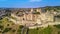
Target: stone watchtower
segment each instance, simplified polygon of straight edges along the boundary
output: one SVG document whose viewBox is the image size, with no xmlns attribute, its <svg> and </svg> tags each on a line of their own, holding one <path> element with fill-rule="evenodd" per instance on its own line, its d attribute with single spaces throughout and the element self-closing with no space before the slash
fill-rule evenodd
<svg viewBox="0 0 60 34">
<path fill-rule="evenodd" d="M 24 19 L 27 20 L 32 20 L 33 16 L 32 14 L 33 10 L 32 8 L 28 10 L 30 10 L 31 11 L 27 11 L 27 15 L 25 12 L 24 15 Z"/>
</svg>

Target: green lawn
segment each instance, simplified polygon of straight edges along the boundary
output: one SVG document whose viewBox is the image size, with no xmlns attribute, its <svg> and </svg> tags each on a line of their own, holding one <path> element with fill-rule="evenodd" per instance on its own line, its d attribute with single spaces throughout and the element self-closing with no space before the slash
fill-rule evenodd
<svg viewBox="0 0 60 34">
<path fill-rule="evenodd" d="M 38 32 L 38 30 L 36 29 L 30 29 L 29 32 L 29 34 L 37 34 Z"/>
<path fill-rule="evenodd" d="M 48 28 L 40 29 L 42 28 L 35 29 L 31 29 L 29 30 L 29 34 L 51 34 L 52 30 L 52 28 L 50 27 L 46 27 Z"/>
<path fill-rule="evenodd" d="M 41 30 L 42 34 L 51 34 L 52 30 L 52 28 L 50 27 L 46 27 L 48 28 L 43 28 L 45 29 Z"/>
</svg>

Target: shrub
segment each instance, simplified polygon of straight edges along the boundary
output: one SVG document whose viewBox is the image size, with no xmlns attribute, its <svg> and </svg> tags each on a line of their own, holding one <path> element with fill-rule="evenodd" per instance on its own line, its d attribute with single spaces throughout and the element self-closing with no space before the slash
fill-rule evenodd
<svg viewBox="0 0 60 34">
<path fill-rule="evenodd" d="M 40 12 L 35 12 L 37 11 L 33 12 L 33 14 L 40 14 Z"/>
<path fill-rule="evenodd" d="M 15 32 L 17 30 L 12 30 L 12 32 Z"/>
<path fill-rule="evenodd" d="M 1 30 L 0 33 L 2 32 Z"/>
<path fill-rule="evenodd" d="M 17 31 L 17 34 L 21 34 L 21 30 L 20 27 Z"/>
<path fill-rule="evenodd" d="M 60 31 L 57 33 L 60 34 Z"/>
<path fill-rule="evenodd" d="M 1 30 L 4 28 L 1 24 L 0 27 Z"/>
<path fill-rule="evenodd" d="M 9 26 L 9 24 L 6 25 Z"/>
<path fill-rule="evenodd" d="M 7 32 L 11 30 L 13 28 L 5 28 L 3 32 Z"/>
<path fill-rule="evenodd" d="M 60 24 L 58 25 L 53 25 L 56 27 L 60 29 Z"/>
<path fill-rule="evenodd" d="M 2 23 L 1 19 L 0 21 L 0 25 Z"/>
<path fill-rule="evenodd" d="M 19 28 L 23 28 L 25 26 L 21 25 L 20 24 Z"/>
</svg>

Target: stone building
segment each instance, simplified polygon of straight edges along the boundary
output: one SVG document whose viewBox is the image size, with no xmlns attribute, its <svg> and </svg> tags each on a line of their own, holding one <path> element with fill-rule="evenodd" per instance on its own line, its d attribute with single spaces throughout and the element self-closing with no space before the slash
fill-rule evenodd
<svg viewBox="0 0 60 34">
<path fill-rule="evenodd" d="M 23 21 L 27 21 L 27 23 L 31 22 L 30 23 L 34 22 L 35 23 L 37 18 L 39 14 L 38 13 L 34 14 L 36 13 L 32 13 L 36 11 L 37 12 L 39 12 L 40 14 L 41 9 L 36 9 L 38 8 L 35 9 L 31 8 L 27 10 L 22 10 L 22 9 L 15 12 L 11 13 L 11 17 L 12 16 L 18 19 L 19 20 L 25 22 Z M 35 10 L 35 11 L 34 11 L 34 10 Z"/>
<path fill-rule="evenodd" d="M 51 14 L 50 12 L 47 11 L 43 13 L 41 8 L 20 9 L 15 12 L 12 13 L 11 16 L 13 16 L 13 17 L 17 18 L 18 21 L 20 21 L 21 23 L 24 23 L 24 24 L 36 24 L 37 23 L 37 24 L 43 24 L 43 23 L 52 22 L 54 21 L 54 17 L 53 14 Z M 22 22 L 21 21 L 22 21 Z"/>
</svg>

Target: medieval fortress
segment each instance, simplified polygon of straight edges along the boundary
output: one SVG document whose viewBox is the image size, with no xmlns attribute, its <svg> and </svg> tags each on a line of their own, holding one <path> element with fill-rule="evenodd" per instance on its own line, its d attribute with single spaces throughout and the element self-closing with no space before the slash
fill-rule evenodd
<svg viewBox="0 0 60 34">
<path fill-rule="evenodd" d="M 48 11 L 46 11 L 40 8 L 30 8 L 28 9 L 24 9 L 12 10 L 11 17 L 15 18 L 11 20 L 14 21 L 15 21 L 16 24 L 24 25 L 28 25 L 29 26 L 39 24 L 43 24 L 51 22 L 52 22 L 56 21 L 54 20 L 54 16 L 58 13 L 53 11 L 54 10 Z"/>
</svg>

